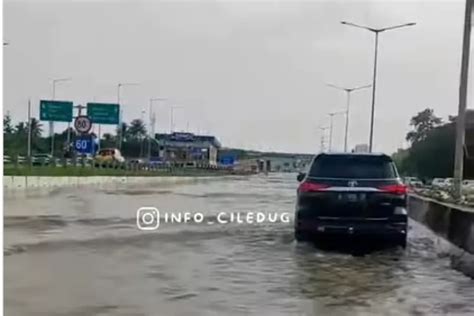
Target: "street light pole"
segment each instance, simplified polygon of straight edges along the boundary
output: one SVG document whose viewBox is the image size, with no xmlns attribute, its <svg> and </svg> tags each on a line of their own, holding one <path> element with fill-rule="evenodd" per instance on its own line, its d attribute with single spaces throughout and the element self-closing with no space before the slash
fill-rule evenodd
<svg viewBox="0 0 474 316">
<path fill-rule="evenodd" d="M 120 150 L 122 146 L 123 135 L 122 130 L 123 109 L 120 110 L 119 115 L 119 123 L 117 131 L 118 133 L 118 143 L 117 145 Z M 135 86 L 140 85 L 137 83 L 118 83 L 117 86 L 117 103 L 121 109 L 120 104 L 120 100 L 121 94 L 120 96 L 121 87 L 126 86 Z"/>
<path fill-rule="evenodd" d="M 346 113 L 341 111 L 339 112 L 333 112 L 328 114 L 330 117 L 329 135 L 329 147 L 328 151 L 331 152 L 332 150 L 332 144 L 333 126 L 333 118 L 335 115 L 344 113 Z"/>
<path fill-rule="evenodd" d="M 374 61 L 373 71 L 372 94 L 371 114 L 370 123 L 369 145 L 369 152 L 372 152 L 373 148 L 374 120 L 375 111 L 376 83 L 377 70 L 378 48 L 378 40 L 379 32 L 375 32 L 375 40 Z"/>
<path fill-rule="evenodd" d="M 347 152 L 348 142 L 348 137 L 349 121 L 350 101 L 350 94 L 355 91 L 371 87 L 371 85 L 359 86 L 360 87 L 347 88 L 341 87 L 331 84 L 326 84 L 329 86 L 337 89 L 346 92 L 346 115 L 345 130 L 344 147 L 344 151 Z"/>
<path fill-rule="evenodd" d="M 374 63 L 373 73 L 372 94 L 371 119 L 370 124 L 369 147 L 369 152 L 372 152 L 373 146 L 374 123 L 375 107 L 376 85 L 377 66 L 378 48 L 378 37 L 379 33 L 386 31 L 414 25 L 417 24 L 413 22 L 382 28 L 378 28 L 378 29 L 360 25 L 351 22 L 341 21 L 341 24 L 355 27 L 364 29 L 369 31 L 375 34 L 375 40 Z"/>
<path fill-rule="evenodd" d="M 54 123 L 53 121 L 49 121 L 49 131 L 51 139 L 51 156 L 54 156 Z M 69 78 L 61 78 L 59 79 L 54 79 L 52 82 L 52 100 L 55 100 L 55 98 L 56 84 L 60 82 L 70 81 L 73 79 Z M 69 146 L 69 140 L 70 136 L 69 132 L 70 128 L 70 122 L 68 122 L 68 133 L 67 131 L 68 144 Z"/>
<path fill-rule="evenodd" d="M 32 161 L 31 160 L 31 143 L 32 133 L 31 108 L 31 99 L 29 99 L 28 102 L 28 143 L 27 152 L 28 162 Z"/>
<path fill-rule="evenodd" d="M 170 110 L 170 133 L 172 133 L 174 129 L 174 109 L 183 108 L 182 106 L 176 105 L 171 105 Z"/>
<path fill-rule="evenodd" d="M 156 101 L 163 101 L 167 99 L 165 98 L 150 98 L 149 105 L 149 116 L 148 143 L 148 152 L 147 156 L 149 161 L 151 158 L 151 141 L 152 137 L 155 137 L 155 121 L 154 114 L 152 114 L 152 110 L 153 102 Z"/>
<path fill-rule="evenodd" d="M 324 152 L 325 148 L 324 147 L 324 141 L 325 143 L 324 139 L 325 135 L 324 136 L 325 131 L 329 128 L 327 127 L 320 127 L 321 133 L 321 138 L 320 149 L 321 153 Z"/>
<path fill-rule="evenodd" d="M 472 12 L 474 4 L 472 0 L 466 0 L 465 11 L 464 31 L 463 38 L 460 85 L 459 92 L 459 100 L 458 115 L 456 121 L 455 161 L 454 162 L 454 195 L 456 199 L 460 199 L 462 195 L 462 187 L 463 171 L 464 155 L 465 133 L 466 108 L 469 65 L 470 44 Z"/>
<path fill-rule="evenodd" d="M 140 153 L 139 158 L 142 158 L 144 154 L 143 152 L 144 150 L 143 148 L 144 144 L 144 140 L 140 135 Z M 144 120 L 146 112 L 144 109 L 141 112 L 141 117 L 140 119 L 142 123 L 145 127 L 146 129 L 146 125 Z"/>
</svg>

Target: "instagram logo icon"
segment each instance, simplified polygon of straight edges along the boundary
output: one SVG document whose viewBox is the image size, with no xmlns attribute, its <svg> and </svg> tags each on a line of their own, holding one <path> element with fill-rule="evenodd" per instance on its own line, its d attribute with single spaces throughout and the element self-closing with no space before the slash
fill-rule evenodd
<svg viewBox="0 0 474 316">
<path fill-rule="evenodd" d="M 160 216 L 159 211 L 157 208 L 153 207 L 142 207 L 137 210 L 136 216 L 137 226 L 140 230 L 148 231 L 149 230 L 154 230 L 158 229 L 160 222 Z"/>
</svg>

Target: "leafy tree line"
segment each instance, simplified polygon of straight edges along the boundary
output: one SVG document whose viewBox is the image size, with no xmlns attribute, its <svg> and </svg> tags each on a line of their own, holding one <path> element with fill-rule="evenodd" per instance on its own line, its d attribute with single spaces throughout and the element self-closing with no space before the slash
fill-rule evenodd
<svg viewBox="0 0 474 316">
<path fill-rule="evenodd" d="M 403 175 L 417 176 L 423 179 L 428 179 L 436 177 L 452 177 L 454 165 L 454 151 L 455 147 L 456 127 L 455 123 L 456 117 L 449 117 L 449 122 L 444 123 L 443 120 L 435 115 L 433 109 L 427 108 L 411 118 L 410 123 L 412 130 L 406 134 L 406 139 L 410 144 L 410 148 L 404 150 L 400 148 L 393 156 L 394 160 Z M 465 154 L 464 163 L 464 176 L 467 178 L 474 178 L 474 160 Z M 466 132 L 466 142 L 468 143 L 472 135 Z"/>
<path fill-rule="evenodd" d="M 13 125 L 10 115 L 6 114 L 3 119 L 4 155 L 14 156 L 19 155 L 27 156 L 28 131 L 31 123 L 31 150 L 33 154 L 38 153 L 51 153 L 51 137 L 45 135 L 44 124 L 35 118 L 32 118 L 30 123 L 21 121 Z M 132 157 L 142 157 L 146 155 L 148 149 L 147 134 L 147 130 L 144 123 L 141 119 L 133 119 L 130 123 L 122 122 L 120 127 L 116 129 L 115 134 L 109 133 L 104 133 L 101 137 L 100 142 L 101 148 L 114 147 L 118 147 L 120 132 L 122 135 L 122 153 L 127 156 Z M 54 144 L 54 152 L 56 157 L 62 157 L 66 151 L 67 147 L 67 140 L 68 128 L 59 133 L 55 133 Z M 74 129 L 70 127 L 71 145 L 78 134 Z M 152 155 L 158 155 L 158 149 L 156 144 L 152 148 Z"/>
</svg>

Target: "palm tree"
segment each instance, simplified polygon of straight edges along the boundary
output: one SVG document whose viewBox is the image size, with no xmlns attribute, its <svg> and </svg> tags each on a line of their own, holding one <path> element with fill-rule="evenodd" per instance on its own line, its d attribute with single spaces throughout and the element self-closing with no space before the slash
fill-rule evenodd
<svg viewBox="0 0 474 316">
<path fill-rule="evenodd" d="M 31 137 L 34 139 L 40 138 L 43 131 L 41 122 L 35 118 L 31 118 L 31 122 L 28 126 L 28 129 L 31 125 Z"/>
<path fill-rule="evenodd" d="M 137 140 L 137 139 L 141 139 L 145 137 L 147 133 L 146 130 L 143 120 L 139 119 L 135 119 L 131 122 L 130 127 L 128 132 L 131 138 Z"/>
</svg>

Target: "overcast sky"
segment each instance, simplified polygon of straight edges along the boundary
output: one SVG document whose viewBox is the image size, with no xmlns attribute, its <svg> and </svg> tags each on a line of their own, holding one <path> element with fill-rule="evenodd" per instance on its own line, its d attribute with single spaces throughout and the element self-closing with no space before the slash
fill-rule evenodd
<svg viewBox="0 0 474 316">
<path fill-rule="evenodd" d="M 52 79 L 70 77 L 73 81 L 57 84 L 56 98 L 83 104 L 91 101 L 116 102 L 118 82 L 138 82 L 139 86 L 124 87 L 121 92 L 125 121 L 141 117 L 151 97 L 168 97 L 167 104 L 156 105 L 158 131 L 168 131 L 170 127 L 169 104 L 183 106 L 175 111 L 175 129 L 213 133 L 227 146 L 294 152 L 319 152 L 321 133 L 318 127 L 329 124 L 328 112 L 343 110 L 345 106 L 345 93 L 325 86 L 326 82 L 349 87 L 368 84 L 372 81 L 374 36 L 371 32 L 341 25 L 341 20 L 378 27 L 415 21 L 416 26 L 384 33 L 380 36 L 374 147 L 377 151 L 393 152 L 404 143 L 410 117 L 426 107 L 434 108 L 436 114 L 445 118 L 457 112 L 464 6 L 463 1 L 287 1 L 65 1 L 12 0 L 4 2 L 4 40 L 11 44 L 4 47 L 4 111 L 9 111 L 14 120 L 26 120 L 27 99 L 31 98 L 34 116 L 38 116 L 39 100 L 51 98 Z M 350 119 L 349 146 L 368 142 L 371 94 L 369 89 L 353 93 Z M 343 150 L 344 115 L 334 118 L 333 148 Z M 56 130 L 64 130 L 65 124 L 58 124 Z M 472 95 L 473 80 L 468 86 Z"/>
</svg>

